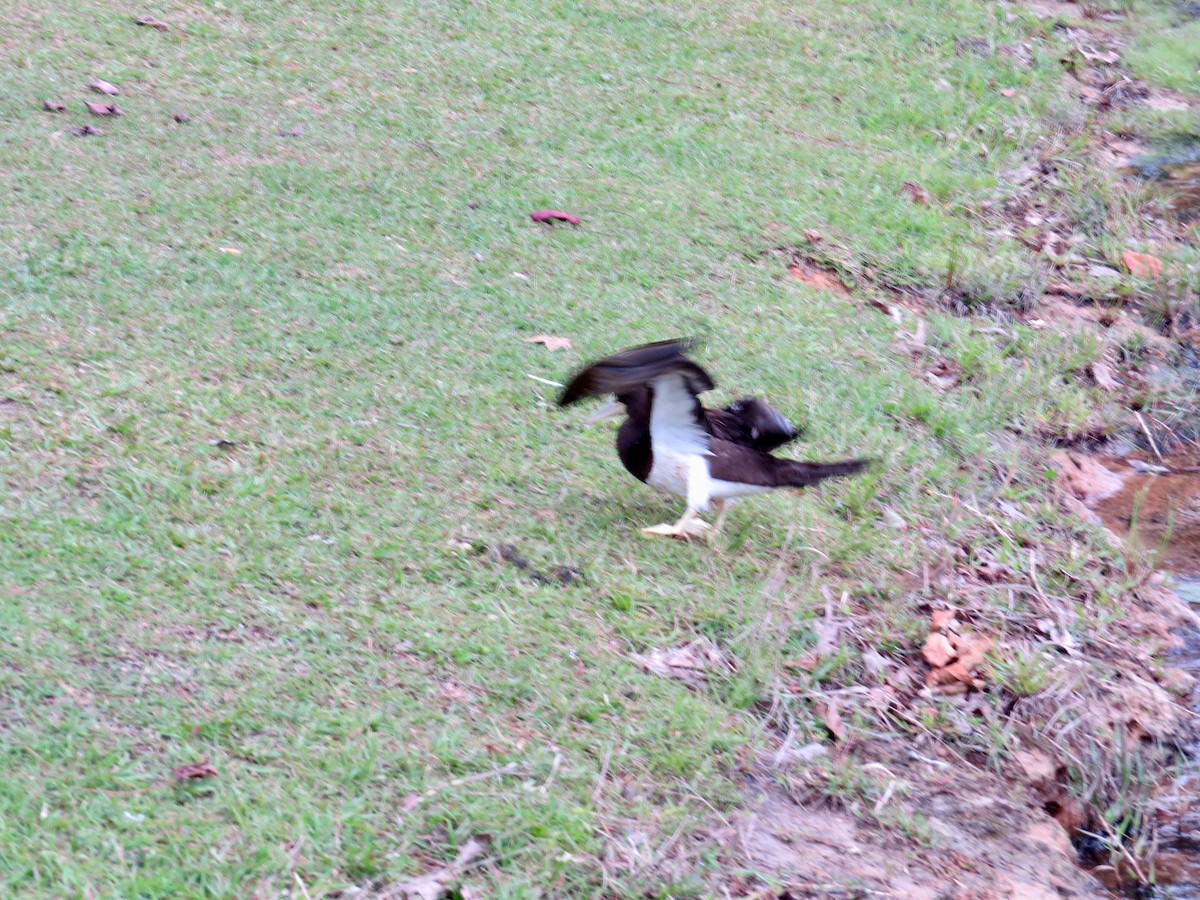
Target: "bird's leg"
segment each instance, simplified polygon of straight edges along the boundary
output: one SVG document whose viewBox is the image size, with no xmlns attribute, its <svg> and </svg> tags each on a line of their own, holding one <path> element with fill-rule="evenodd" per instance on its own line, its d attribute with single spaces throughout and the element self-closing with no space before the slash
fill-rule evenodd
<svg viewBox="0 0 1200 900">
<path fill-rule="evenodd" d="M 712 505 L 716 508 L 717 514 L 716 518 L 708 534 L 710 540 L 716 537 L 720 532 L 722 528 L 724 520 L 728 510 L 728 503 L 725 499 L 713 498 Z"/>
<path fill-rule="evenodd" d="M 663 524 L 642 529 L 643 534 L 674 537 L 686 540 L 697 537 L 705 537 L 712 527 L 699 518 L 696 509 L 689 507 L 675 525 Z"/>
</svg>

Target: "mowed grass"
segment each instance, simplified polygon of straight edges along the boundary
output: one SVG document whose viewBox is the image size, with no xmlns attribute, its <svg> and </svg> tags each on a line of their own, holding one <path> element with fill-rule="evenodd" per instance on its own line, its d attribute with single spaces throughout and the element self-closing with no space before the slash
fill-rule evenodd
<svg viewBox="0 0 1200 900">
<path fill-rule="evenodd" d="M 740 807 L 741 771 L 766 737 L 753 707 L 782 657 L 802 645 L 829 582 L 885 605 L 928 548 L 882 522 L 882 505 L 937 533 L 960 511 L 950 497 L 989 490 L 995 466 L 1016 466 L 1033 497 L 1042 471 L 999 435 L 1043 422 L 1068 435 L 1094 418 L 1099 400 L 1065 377 L 1098 352 L 1089 342 L 931 314 L 929 340 L 964 366 L 962 385 L 940 394 L 893 344 L 897 324 L 865 302 L 875 289 L 859 282 L 853 300 L 811 291 L 787 277 L 785 248 L 819 231 L 815 253 L 915 287 L 969 278 L 994 300 L 1012 300 L 1033 269 L 1011 237 L 987 233 L 974 211 L 1059 114 L 1056 50 L 1035 39 L 1029 67 L 1001 49 L 1029 37 L 996 6 L 974 2 L 660 3 L 182 3 L 159 11 L 170 32 L 135 26 L 133 7 L 69 0 L 8 10 L 0 43 L 7 79 L 0 105 L 0 475 L 0 649 L 0 892 L 8 896 L 264 896 L 384 885 L 448 860 L 472 834 L 491 834 L 493 863 L 469 877 L 490 896 L 706 892 L 726 875 L 721 852 L 702 836 Z M 698 334 L 719 393 L 761 392 L 811 430 L 803 454 L 879 456 L 878 474 L 799 496 L 759 498 L 734 509 L 718 551 L 642 539 L 638 528 L 678 516 L 679 503 L 657 497 L 620 470 L 607 428 L 586 429 L 528 374 L 560 380 L 582 361 L 633 343 Z M 629 654 L 702 635 L 738 654 L 740 672 L 699 692 L 640 671 Z M 580 566 L 586 585 L 545 587 L 479 548 L 509 542 L 539 567 Z M 122 118 L 95 120 L 82 109 L 93 77 L 118 84 Z M 887 655 L 916 653 L 923 625 L 900 605 Z M 533 226 L 527 211 L 548 205 L 582 215 L 581 228 Z M 570 337 L 574 351 L 551 354 L 523 339 L 543 332 Z M 173 768 L 207 760 L 217 777 L 178 784 Z M 910 201 L 903 181 L 929 190 L 929 206 Z M 66 128 L 91 123 L 105 134 L 75 138 Z M 42 112 L 44 98 L 65 101 L 68 113 Z"/>
</svg>

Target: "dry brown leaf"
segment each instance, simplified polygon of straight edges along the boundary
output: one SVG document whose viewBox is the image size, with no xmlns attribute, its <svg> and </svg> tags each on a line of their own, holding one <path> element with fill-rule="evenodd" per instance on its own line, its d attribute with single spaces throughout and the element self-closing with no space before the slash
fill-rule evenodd
<svg viewBox="0 0 1200 900">
<path fill-rule="evenodd" d="M 480 857 L 487 853 L 492 842 L 489 835 L 478 835 L 472 837 L 459 851 L 455 858 L 449 865 L 402 883 L 396 885 L 385 892 L 385 896 L 402 900 L 438 900 L 450 896 L 463 872 Z"/>
<path fill-rule="evenodd" d="M 940 389 L 946 390 L 957 384 L 961 373 L 961 366 L 953 360 L 940 356 L 925 372 L 925 379 Z"/>
<path fill-rule="evenodd" d="M 1163 261 L 1156 256 L 1132 251 L 1124 251 L 1121 256 L 1121 261 L 1126 270 L 1135 277 L 1146 279 L 1158 279 L 1163 273 Z"/>
<path fill-rule="evenodd" d="M 992 584 L 1005 580 L 1010 577 L 1012 573 L 1008 566 L 992 561 L 986 561 L 977 566 L 975 571 L 977 576 L 983 581 L 987 583 Z"/>
<path fill-rule="evenodd" d="M 864 667 L 867 673 L 877 678 L 881 678 L 885 676 L 891 664 L 887 659 L 872 648 L 869 648 L 863 652 L 862 656 Z"/>
<path fill-rule="evenodd" d="M 922 654 L 927 663 L 936 669 L 945 666 L 957 656 L 950 641 L 944 634 L 935 632 L 929 635 L 922 649 Z"/>
<path fill-rule="evenodd" d="M 728 655 L 707 638 L 700 638 L 686 645 L 675 648 L 656 648 L 645 654 L 633 654 L 632 659 L 651 674 L 683 681 L 693 687 L 703 686 L 710 671 L 731 671 L 736 667 Z"/>
<path fill-rule="evenodd" d="M 835 701 L 830 700 L 817 704 L 816 708 L 821 720 L 835 740 L 841 741 L 845 738 L 846 730 Z"/>
<path fill-rule="evenodd" d="M 570 340 L 566 338 L 557 336 L 543 334 L 524 339 L 528 343 L 542 344 L 545 348 L 551 352 L 564 349 L 568 350 L 572 348 L 572 344 Z"/>
<path fill-rule="evenodd" d="M 88 87 L 96 92 L 111 96 L 116 96 L 120 94 L 120 90 L 116 86 L 109 82 L 98 79 L 89 83 Z"/>
<path fill-rule="evenodd" d="M 806 230 L 803 234 L 806 241 L 810 243 L 818 243 L 823 240 L 823 236 L 821 233 L 814 230 Z"/>
<path fill-rule="evenodd" d="M 968 670 L 973 670 L 983 662 L 986 655 L 992 647 L 992 639 L 985 637 L 970 638 L 965 645 L 960 645 L 958 663 Z"/>
<path fill-rule="evenodd" d="M 148 16 L 135 18 L 135 23 L 141 26 L 153 28 L 164 32 L 170 30 L 169 24 L 156 18 Z"/>
<path fill-rule="evenodd" d="M 813 653 L 809 653 L 802 657 L 790 660 L 785 660 L 782 664 L 784 668 L 795 669 L 800 669 L 807 672 L 813 671 L 819 663 L 819 658 L 817 654 Z"/>
<path fill-rule="evenodd" d="M 957 614 L 957 610 L 951 609 L 936 609 L 931 614 L 931 631 L 935 632 L 944 630 L 951 627 L 955 624 L 955 619 Z"/>
<path fill-rule="evenodd" d="M 175 112 L 172 117 L 174 121 L 181 124 L 186 123 L 191 121 L 190 117 L 187 113 L 181 112 Z"/>
<path fill-rule="evenodd" d="M 1014 89 L 1003 89 L 999 91 L 1001 96 L 1011 99 L 1017 97 L 1017 91 Z"/>
<path fill-rule="evenodd" d="M 814 622 L 813 626 L 817 639 L 816 652 L 818 656 L 826 656 L 834 654 L 839 648 L 839 636 L 842 624 L 828 617 Z"/>
<path fill-rule="evenodd" d="M 83 125 L 83 126 L 68 128 L 69 132 L 74 135 L 80 137 L 102 135 L 103 133 L 101 130 L 91 125 Z"/>
<path fill-rule="evenodd" d="M 173 771 L 173 775 L 175 779 L 181 781 L 214 777 L 218 776 L 218 771 L 209 762 L 200 762 L 177 767 Z"/>
<path fill-rule="evenodd" d="M 52 100 L 43 100 L 43 110 L 50 112 L 63 112 L 67 109 L 66 105 L 61 102 Z"/>
<path fill-rule="evenodd" d="M 914 203 L 924 206 L 929 206 L 931 198 L 929 192 L 922 187 L 914 183 L 906 181 L 902 183 L 901 187 L 904 192 Z"/>
<path fill-rule="evenodd" d="M 119 116 L 124 114 L 116 104 L 112 102 L 100 102 L 84 101 L 84 105 L 92 115 L 103 116 Z"/>
<path fill-rule="evenodd" d="M 1091 365 L 1091 373 L 1098 386 L 1105 390 L 1110 392 L 1114 391 L 1120 387 L 1120 383 L 1117 379 L 1114 371 L 1108 364 L 1101 360 L 1098 360 Z"/>
</svg>

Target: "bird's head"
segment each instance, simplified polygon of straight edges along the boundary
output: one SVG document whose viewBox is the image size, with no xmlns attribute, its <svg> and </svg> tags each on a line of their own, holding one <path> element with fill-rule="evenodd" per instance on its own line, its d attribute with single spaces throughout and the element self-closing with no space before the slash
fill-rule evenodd
<svg viewBox="0 0 1200 900">
<path fill-rule="evenodd" d="M 626 401 L 620 397 L 615 397 L 604 404 L 585 420 L 585 424 L 590 425 L 612 418 L 624 417 L 628 415 L 628 409 Z"/>
</svg>

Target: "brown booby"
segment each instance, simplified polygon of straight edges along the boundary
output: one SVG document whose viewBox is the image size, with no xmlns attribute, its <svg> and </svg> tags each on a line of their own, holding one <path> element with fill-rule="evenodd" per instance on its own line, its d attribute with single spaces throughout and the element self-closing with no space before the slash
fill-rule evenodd
<svg viewBox="0 0 1200 900">
<path fill-rule="evenodd" d="M 691 345 L 678 339 L 639 346 L 597 361 L 575 374 L 558 401 L 563 407 L 588 397 L 614 395 L 617 399 L 589 418 L 589 423 L 623 413 L 627 415 L 618 432 L 616 444 L 622 463 L 633 476 L 657 489 L 684 498 L 688 506 L 679 522 L 642 529 L 647 534 L 686 538 L 715 535 L 721 528 L 729 499 L 785 488 L 803 488 L 828 478 L 856 474 L 871 462 L 861 458 L 825 463 L 776 458 L 768 452 L 799 436 L 797 431 L 778 411 L 759 398 L 741 398 L 723 409 L 704 409 L 697 396 L 715 386 L 707 372 L 684 355 Z M 711 507 L 717 508 L 717 519 L 712 527 L 697 517 Z"/>
</svg>

